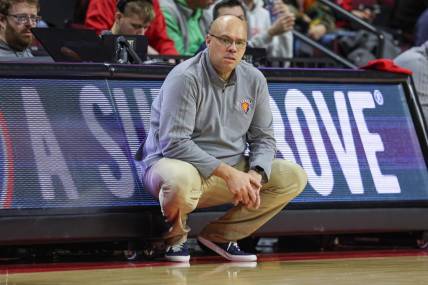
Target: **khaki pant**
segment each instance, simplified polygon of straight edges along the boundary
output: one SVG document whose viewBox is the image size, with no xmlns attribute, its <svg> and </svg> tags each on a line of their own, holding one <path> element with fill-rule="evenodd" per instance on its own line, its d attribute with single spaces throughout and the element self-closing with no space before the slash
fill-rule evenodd
<svg viewBox="0 0 428 285">
<path fill-rule="evenodd" d="M 224 180 L 214 175 L 207 179 L 202 178 L 196 168 L 189 163 L 173 159 L 163 158 L 147 170 L 144 177 L 145 189 L 151 193 L 154 197 L 159 199 L 162 212 L 171 227 L 164 237 L 167 244 L 172 245 L 186 240 L 190 228 L 186 225 L 187 215 L 196 209 L 231 203 L 233 199 L 233 195 L 228 189 Z M 303 169 L 298 165 L 290 161 L 275 159 L 272 164 L 271 176 L 268 183 L 264 184 L 260 191 L 261 204 L 258 209 L 248 209 L 244 206 L 240 205 L 233 207 L 217 220 L 209 223 L 200 234 L 204 238 L 216 242 L 237 241 L 250 235 L 279 212 L 289 202 L 303 190 L 307 182 L 307 177 Z M 235 166 L 235 168 L 244 171 L 248 170 L 248 160 L 243 160 Z"/>
</svg>

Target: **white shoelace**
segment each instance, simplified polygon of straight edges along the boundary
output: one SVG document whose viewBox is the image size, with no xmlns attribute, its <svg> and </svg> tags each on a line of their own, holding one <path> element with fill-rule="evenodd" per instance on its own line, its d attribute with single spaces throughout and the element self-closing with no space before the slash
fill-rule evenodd
<svg viewBox="0 0 428 285">
<path fill-rule="evenodd" d="M 240 251 L 240 249 L 237 243 L 238 242 L 229 242 L 229 244 L 227 248 L 227 252 L 229 250 L 231 246 L 235 246 L 238 251 Z"/>
<path fill-rule="evenodd" d="M 171 248 L 173 252 L 180 252 L 183 248 L 184 244 L 182 243 L 183 244 L 178 244 L 170 246 L 170 250 Z"/>
</svg>

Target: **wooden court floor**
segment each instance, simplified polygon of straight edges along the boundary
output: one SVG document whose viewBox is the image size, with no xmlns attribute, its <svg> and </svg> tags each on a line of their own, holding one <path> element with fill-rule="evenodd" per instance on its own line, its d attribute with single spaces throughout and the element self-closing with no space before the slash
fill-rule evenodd
<svg viewBox="0 0 428 285">
<path fill-rule="evenodd" d="M 64 285 L 68 284 L 91 285 L 128 285 L 135 284 L 184 285 L 188 284 L 203 285 L 245 285 L 249 284 L 266 285 L 278 284 L 285 285 L 316 285 L 325 284 L 376 285 L 385 284 L 410 285 L 428 285 L 428 251 L 423 251 L 386 251 L 382 252 L 352 252 L 336 253 L 259 255 L 259 263 L 241 263 L 225 262 L 221 258 L 211 257 L 207 258 L 201 257 L 193 258 L 189 264 L 178 264 L 162 262 L 147 262 L 85 263 L 14 265 L 0 265 L 0 285 Z"/>
</svg>

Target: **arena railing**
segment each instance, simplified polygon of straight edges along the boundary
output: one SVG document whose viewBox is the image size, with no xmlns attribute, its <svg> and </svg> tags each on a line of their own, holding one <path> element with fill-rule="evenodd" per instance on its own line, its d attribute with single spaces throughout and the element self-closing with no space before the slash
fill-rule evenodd
<svg viewBox="0 0 428 285">
<path fill-rule="evenodd" d="M 376 57 L 378 58 L 382 58 L 384 54 L 385 38 L 384 36 L 377 28 L 361 19 L 339 6 L 332 2 L 328 0 L 317 0 L 322 4 L 327 6 L 332 9 L 332 10 L 345 18 L 363 29 L 371 33 L 375 34 L 378 40 L 378 46 L 376 50 Z"/>
</svg>

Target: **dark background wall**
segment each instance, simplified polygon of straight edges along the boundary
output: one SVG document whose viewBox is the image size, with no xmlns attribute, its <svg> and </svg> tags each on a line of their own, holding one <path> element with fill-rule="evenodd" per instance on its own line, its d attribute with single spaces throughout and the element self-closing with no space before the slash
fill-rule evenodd
<svg viewBox="0 0 428 285">
<path fill-rule="evenodd" d="M 40 5 L 41 7 L 40 14 L 45 22 L 47 22 L 50 26 L 59 27 L 63 27 L 66 20 L 71 20 L 73 17 L 75 2 L 78 0 L 40 0 Z"/>
</svg>

